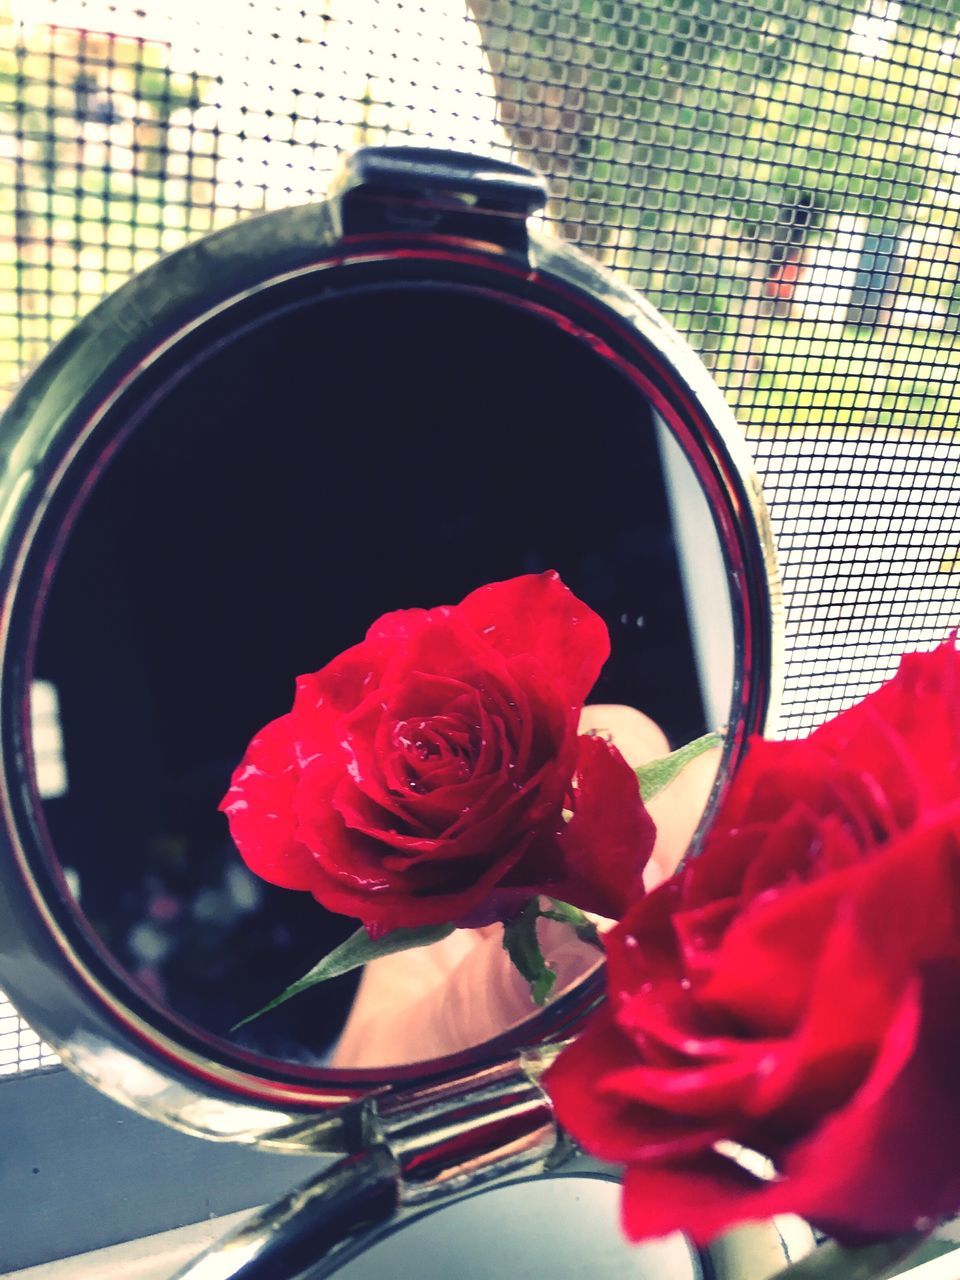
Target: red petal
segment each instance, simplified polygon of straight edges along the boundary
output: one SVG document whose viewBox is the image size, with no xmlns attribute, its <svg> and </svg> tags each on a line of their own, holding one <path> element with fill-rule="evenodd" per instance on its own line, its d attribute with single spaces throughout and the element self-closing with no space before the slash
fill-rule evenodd
<svg viewBox="0 0 960 1280">
<path fill-rule="evenodd" d="M 608 988 L 614 1001 L 638 989 L 646 982 L 660 980 L 679 982 L 684 975 L 683 964 L 673 920 L 682 900 L 684 879 L 688 872 L 687 868 L 661 884 L 629 908 L 618 925 L 603 937 L 608 956 L 607 966 Z"/>
<path fill-rule="evenodd" d="M 488 645 L 508 658 L 525 655 L 533 659 L 561 693 L 568 705 L 579 709 L 595 683 L 610 652 L 608 631 L 603 620 L 567 588 L 553 571 L 541 574 L 524 576 L 482 587 L 468 595 L 455 609 L 457 617 L 476 631 Z"/>
<path fill-rule="evenodd" d="M 812 739 L 784 742 L 752 741 L 747 755 L 722 803 L 703 854 L 696 859 L 688 890 L 699 902 L 734 895 L 742 889 L 743 876 L 757 854 L 751 841 L 745 849 L 737 840 L 756 828 L 774 835 L 788 814 L 812 813 L 819 823 L 831 818 L 841 824 L 861 849 L 870 849 L 902 827 L 902 816 L 870 775 L 859 772 L 854 761 L 839 761 Z M 793 849 L 797 872 L 802 875 L 810 867 L 814 854 L 807 839 L 780 840 L 783 850 Z"/>
<path fill-rule="evenodd" d="M 324 803 L 332 804 L 346 827 L 382 845 L 384 854 L 393 848 L 412 854 L 434 855 L 443 843 L 442 835 L 425 835 L 392 812 L 385 810 L 356 787 L 350 779 L 344 777 L 339 780 L 331 798 Z"/>
<path fill-rule="evenodd" d="M 751 1034 L 780 1035 L 790 1032 L 802 1017 L 818 965 L 820 951 L 834 923 L 839 906 L 861 869 L 857 867 L 805 885 L 791 885 L 784 892 L 771 891 L 744 905 L 742 912 L 731 924 L 714 959 L 711 974 L 697 993 L 704 1006 L 735 1016 Z"/>
<path fill-rule="evenodd" d="M 509 684 L 505 657 L 458 616 L 457 609 L 440 608 L 421 614 L 419 626 L 412 628 L 404 622 L 401 635 L 391 635 L 390 620 L 400 615 L 390 615 L 376 624 L 377 645 L 382 644 L 389 653 L 389 660 L 383 672 L 383 684 L 388 688 L 397 687 L 413 672 L 461 681 L 474 688 L 482 687 L 485 678 L 494 680 L 502 685 Z"/>
<path fill-rule="evenodd" d="M 727 1116 L 730 1129 L 736 1125 L 736 1111 L 748 1092 L 763 1051 L 755 1045 L 740 1044 L 740 1056 L 732 1059 L 689 1066 L 663 1068 L 644 1065 L 636 1065 L 605 1074 L 597 1082 L 597 1092 L 650 1106 L 671 1115 L 709 1120 L 716 1126 L 720 1117 Z"/>
<path fill-rule="evenodd" d="M 832 814 L 818 815 L 803 802 L 789 808 L 778 821 L 765 827 L 757 826 L 750 829 L 756 848 L 752 861 L 745 871 L 740 898 L 747 902 L 771 890 L 794 887 L 798 881 L 811 880 L 821 874 L 860 862 L 863 857 L 863 850 L 842 820 Z"/>
<path fill-rule="evenodd" d="M 383 843 L 346 826 L 335 802 L 336 791 L 344 785 L 343 777 L 335 762 L 332 766 L 321 758 L 312 762 L 301 776 L 293 802 L 293 808 L 297 818 L 296 837 L 312 851 L 316 864 L 327 878 L 367 893 L 386 891 L 394 886 L 394 880 L 382 867 Z M 319 887 L 315 884 L 310 888 L 319 899 Z"/>
<path fill-rule="evenodd" d="M 280 887 L 303 890 L 311 888 L 315 871 L 315 858 L 297 838 L 293 799 L 297 784 L 293 719 L 290 713 L 273 721 L 253 738 L 241 763 L 233 774 L 230 787 L 220 806 L 228 819 L 231 835 L 247 865 L 256 875 Z"/>
<path fill-rule="evenodd" d="M 878 1041 L 885 1034 L 892 1011 L 922 964 L 956 951 L 960 930 L 960 848 L 957 844 L 960 814 L 955 811 L 900 838 L 895 845 L 857 867 L 830 877 L 822 883 L 846 882 L 844 907 L 825 943 L 817 948 L 817 971 L 803 1020 L 796 1034 L 785 1042 L 775 1069 L 765 1079 L 759 1104 L 766 1108 L 780 1105 L 801 1106 L 808 1089 L 820 1094 L 827 1085 L 843 1098 L 857 1085 Z M 798 940 L 803 928 L 803 900 L 796 901 L 797 922 L 790 930 Z"/>
<path fill-rule="evenodd" d="M 868 789 L 878 810 L 884 813 L 884 825 L 888 828 L 904 828 L 916 819 L 925 787 L 924 752 L 917 749 L 919 744 L 909 742 L 894 725 L 882 718 L 873 695 L 854 708 L 856 715 L 842 714 L 813 733 L 807 741 L 832 759 L 833 767 L 858 780 L 859 785 Z"/>
<path fill-rule="evenodd" d="M 303 806 L 298 836 L 313 852 L 314 870 L 309 887 L 317 900 L 331 911 L 354 916 L 380 933 L 401 927 L 460 922 L 483 905 L 499 883 L 523 857 L 526 837 L 516 837 L 516 828 L 511 828 L 513 843 L 504 850 L 494 851 L 477 835 L 483 847 L 480 855 L 472 855 L 451 841 L 438 841 L 434 852 L 420 860 L 414 851 L 408 854 L 391 851 L 379 832 L 373 837 L 347 827 L 334 805 L 321 794 L 331 780 L 335 786 L 343 779 L 333 770 L 328 778 L 322 777 L 323 761 L 317 760 L 305 771 L 302 787 L 317 782 L 316 804 Z"/>
<path fill-rule="evenodd" d="M 302 767 L 318 755 L 336 752 L 340 749 L 339 719 L 359 705 L 379 679 L 388 657 L 387 647 L 366 641 L 345 651 L 317 672 L 298 677 L 291 724 L 298 762 Z"/>
<path fill-rule="evenodd" d="M 386 652 L 392 653 L 421 632 L 427 626 L 448 617 L 451 611 L 449 606 L 440 606 L 430 610 L 419 608 L 392 611 L 382 615 L 372 623 L 367 632 L 366 640 L 378 644 L 383 644 Z"/>
<path fill-rule="evenodd" d="M 438 924 L 452 924 L 459 926 L 485 907 L 497 893 L 497 886 L 524 851 L 522 844 L 495 862 L 485 858 L 463 875 L 456 875 L 458 886 L 465 879 L 468 887 L 448 890 L 434 886 L 423 889 L 411 883 L 409 878 L 383 866 L 385 859 L 380 859 L 379 865 L 384 874 L 390 874 L 399 888 L 355 891 L 349 884 L 331 877 L 321 885 L 318 877 L 314 891 L 315 897 L 329 909 L 359 918 L 376 937 L 398 928 L 409 928 Z M 443 864 L 432 862 L 425 865 L 425 875 L 434 879 L 440 875 Z M 345 859 L 335 854 L 334 861 L 342 865 Z"/>
<path fill-rule="evenodd" d="M 785 1161 L 782 1194 L 784 1205 L 844 1241 L 891 1235 L 912 1229 L 923 1219 L 933 1222 L 960 1211 L 960 1091 L 957 1087 L 960 1063 L 956 1013 L 960 1007 L 960 958 L 955 957 L 927 966 L 908 989 L 889 1028 L 872 1073 L 851 1103 L 830 1117 L 813 1137 L 795 1148 Z"/>
<path fill-rule="evenodd" d="M 844 758 L 851 769 L 872 763 L 876 726 L 882 724 L 901 741 L 902 757 L 916 763 L 907 776 L 927 802 L 951 802 L 960 792 L 960 656 L 952 639 L 931 652 L 905 655 L 895 676 L 866 699 L 818 729 L 811 738 L 837 758 Z M 875 764 L 876 776 L 893 796 L 898 784 L 895 770 L 881 770 Z"/>
<path fill-rule="evenodd" d="M 720 899 L 714 902 L 685 911 L 678 911 L 672 919 L 682 957 L 685 974 L 693 984 L 706 979 L 712 974 L 716 954 L 730 926 L 737 916 L 741 904 L 732 899 Z"/>
<path fill-rule="evenodd" d="M 359 789 L 380 807 L 395 815 L 395 821 L 415 828 L 421 826 L 415 808 L 415 796 L 408 789 L 402 792 L 394 786 L 392 757 L 397 750 L 389 739 L 398 716 L 391 711 L 391 699 L 402 693 L 404 685 L 400 690 L 378 686 L 349 714 L 337 721 L 345 772 Z M 466 687 L 459 681 L 436 677 L 420 677 L 417 683 L 429 700 L 428 712 L 463 693 Z M 432 833 L 424 827 L 420 834 L 427 836 Z"/>
<path fill-rule="evenodd" d="M 643 804 L 636 775 L 615 747 L 598 737 L 580 736 L 576 772 L 575 808 L 572 819 L 565 825 L 559 839 L 564 875 L 563 883 L 550 890 L 553 896 L 586 910 L 611 918 L 620 918 L 632 900 L 643 895 L 642 873 L 653 848 L 656 833 L 654 824 Z"/>
<path fill-rule="evenodd" d="M 616 1022 L 643 1050 L 643 1056 L 652 1065 L 669 1065 L 682 1070 L 691 1063 L 717 1062 L 736 1059 L 746 1054 L 761 1058 L 769 1054 L 780 1042 L 756 1040 L 745 1041 L 740 1037 L 741 1029 L 730 1021 L 710 1014 L 699 1004 L 691 990 L 674 979 L 649 983 L 648 988 L 623 1001 L 616 1013 Z"/>
<path fill-rule="evenodd" d="M 765 1219 L 781 1209 L 772 1207 L 778 1194 L 777 1184 L 763 1182 L 732 1161 L 710 1151 L 682 1163 L 667 1165 L 632 1165 L 625 1173 L 622 1208 L 622 1221 L 625 1233 L 635 1241 L 682 1231 L 698 1244 L 704 1244 L 729 1227 L 746 1221 Z"/>
<path fill-rule="evenodd" d="M 603 1159 L 619 1162 L 635 1159 L 662 1159 L 706 1150 L 725 1134 L 715 1126 L 708 1127 L 694 1120 L 668 1116 L 657 1110 L 603 1092 L 597 1086 L 605 1076 L 636 1064 L 636 1049 L 617 1027 L 606 1007 L 596 1015 L 579 1038 L 565 1050 L 544 1076 L 544 1085 L 553 1100 L 560 1123 L 575 1137 L 587 1151 Z"/>
</svg>

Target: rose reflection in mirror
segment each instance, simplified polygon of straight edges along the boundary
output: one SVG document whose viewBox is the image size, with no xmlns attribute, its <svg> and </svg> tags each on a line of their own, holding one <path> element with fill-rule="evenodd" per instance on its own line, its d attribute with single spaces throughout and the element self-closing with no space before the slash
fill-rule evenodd
<svg viewBox="0 0 960 1280">
<path fill-rule="evenodd" d="M 355 644 L 384 611 L 460 600 L 477 585 L 552 568 L 607 624 L 612 649 L 580 728 L 612 739 L 632 766 L 658 756 L 729 720 L 734 684 L 734 636 L 725 562 L 708 505 L 689 461 L 631 384 L 569 335 L 486 300 L 386 295 L 377 304 L 378 347 L 369 307 L 344 299 L 250 332 L 197 366 L 151 408 L 99 478 L 70 532 L 41 618 L 33 700 L 35 774 L 52 848 L 85 920 L 135 986 L 184 1021 L 264 1056 L 316 1066 L 386 1066 L 429 1058 L 477 1043 L 536 1013 L 527 988 L 503 955 L 500 925 L 458 931 L 431 948 L 394 956 L 320 986 L 231 1034 L 232 1026 L 270 1000 L 356 930 L 357 919 L 321 908 L 309 895 L 265 883 L 243 865 L 217 807 L 234 767 L 256 729 L 289 709 L 293 679 Z M 659 832 L 647 876 L 660 879 L 685 850 L 703 812 L 720 756 L 715 752 L 693 763 L 650 807 Z M 597 954 L 562 925 L 541 921 L 538 926 L 561 993 L 597 963 Z M 322 349 L 331 369 L 349 369 L 373 342 L 379 367 L 359 406 L 351 380 L 330 380 L 320 402 L 304 374 Z M 462 441 L 479 442 L 467 466 Z"/>
<path fill-rule="evenodd" d="M 331 1059 L 331 1066 L 374 1067 L 388 1061 L 399 1063 L 443 1056 L 489 1039 L 535 1014 L 529 986 L 504 953 L 502 926 L 495 924 L 474 930 L 460 930 L 433 945 L 372 962 L 365 967 L 349 1018 Z M 668 876 L 688 848 L 712 790 L 722 750 L 714 748 L 687 765 L 670 786 L 648 804 L 658 835 L 643 878 L 648 889 Z M 581 733 L 596 734 L 615 744 L 630 766 L 636 767 L 665 756 L 671 748 L 662 730 L 643 714 L 626 706 L 585 706 L 580 723 Z M 542 951 L 556 975 L 555 997 L 570 989 L 601 963 L 595 947 L 581 940 L 568 924 L 541 918 L 536 925 Z M 607 918 L 590 914 L 600 934 L 613 923 Z"/>
</svg>

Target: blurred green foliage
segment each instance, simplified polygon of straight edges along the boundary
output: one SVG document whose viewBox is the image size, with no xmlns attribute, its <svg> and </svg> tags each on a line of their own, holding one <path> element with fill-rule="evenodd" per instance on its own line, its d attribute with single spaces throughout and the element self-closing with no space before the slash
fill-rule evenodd
<svg viewBox="0 0 960 1280">
<path fill-rule="evenodd" d="M 911 346 L 952 354 L 953 339 L 905 331 L 871 343 L 824 399 L 825 374 L 804 354 L 823 326 L 820 317 L 804 319 L 769 295 L 778 266 L 836 237 L 841 218 L 872 248 L 877 287 L 863 285 L 846 318 L 852 327 L 830 325 L 834 346 L 858 342 L 856 324 L 884 325 L 904 264 L 893 259 L 903 235 L 919 244 L 908 274 L 910 294 L 935 300 L 920 320 L 956 328 L 959 245 L 954 133 L 960 89 L 953 43 L 960 20 L 960 2 L 844 4 L 794 0 L 470 0 L 488 47 L 506 124 L 520 152 L 552 178 L 553 212 L 567 236 L 621 268 L 701 351 L 745 419 L 755 428 L 805 426 L 851 407 L 867 423 L 891 420 L 919 426 L 937 416 L 949 425 L 952 384 L 944 381 L 935 395 L 920 390 L 922 376 L 911 379 L 912 391 L 890 389 L 877 396 L 876 378 L 897 378 L 888 351 Z M 925 224 L 936 227 L 935 237 L 916 234 Z"/>
<path fill-rule="evenodd" d="M 209 86 L 201 75 L 174 72 L 166 45 L 68 28 L 22 27 L 0 4 L 0 131 L 14 144 L 0 154 L 0 324 L 0 386 L 11 385 L 102 295 L 124 282 L 132 272 L 151 262 L 163 247 L 163 231 L 175 150 L 169 136 L 179 117 L 198 109 Z"/>
<path fill-rule="evenodd" d="M 859 419 L 861 424 L 952 425 L 954 347 L 960 306 L 960 78 L 957 54 L 960 0 L 849 0 L 467 0 L 480 29 L 495 82 L 501 119 L 519 153 L 551 178 L 551 213 L 562 234 L 622 272 L 672 320 L 711 366 L 749 431 L 780 431 Z M 216 144 L 218 124 L 194 125 L 211 89 L 202 72 L 175 72 L 164 44 L 37 26 L 25 35 L 0 2 L 0 128 L 13 143 L 0 157 L 0 287 L 13 301 L 0 319 L 0 383 L 11 381 L 99 297 L 163 251 L 208 228 L 218 201 L 216 156 L 199 153 L 204 128 Z M 835 304 L 793 287 L 812 260 L 841 272 L 847 248 L 846 276 Z M 367 79 L 360 127 L 344 127 L 344 147 L 363 141 L 373 102 Z M 839 350 L 832 375 L 811 353 L 823 341 Z M 842 354 L 865 345 L 863 359 Z"/>
</svg>

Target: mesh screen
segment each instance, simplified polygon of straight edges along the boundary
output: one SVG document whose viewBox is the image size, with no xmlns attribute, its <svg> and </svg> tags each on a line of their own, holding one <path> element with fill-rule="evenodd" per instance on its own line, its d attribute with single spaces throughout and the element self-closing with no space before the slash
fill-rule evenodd
<svg viewBox="0 0 960 1280">
<path fill-rule="evenodd" d="M 53 1051 L 39 1039 L 36 1033 L 19 1018 L 10 1002 L 0 992 L 0 1076 L 14 1074 L 56 1064 L 58 1060 Z"/>
<path fill-rule="evenodd" d="M 8 395 L 27 368 L 95 302 L 161 253 L 252 212 L 322 196 L 340 150 L 362 144 L 407 141 L 472 148 L 536 164 L 550 179 L 549 222 L 649 296 L 699 351 L 722 386 L 751 443 L 771 509 L 784 577 L 788 630 L 783 732 L 802 733 L 891 673 L 900 652 L 939 640 L 956 621 L 960 560 L 956 414 L 960 309 L 960 0 L 420 0 L 302 0 L 302 6 L 255 0 L 0 0 L 0 392 Z M 0 1004 L 0 1049 L 33 1066 L 38 1053 Z"/>
</svg>

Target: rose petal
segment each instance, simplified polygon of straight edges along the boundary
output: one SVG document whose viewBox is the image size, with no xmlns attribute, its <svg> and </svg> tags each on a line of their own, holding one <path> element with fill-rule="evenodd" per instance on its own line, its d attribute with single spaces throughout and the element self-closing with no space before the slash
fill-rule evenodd
<svg viewBox="0 0 960 1280">
<path fill-rule="evenodd" d="M 523 654 L 541 669 L 561 693 L 566 703 L 579 709 L 595 683 L 610 653 L 609 636 L 603 620 L 569 590 L 553 571 L 541 574 L 524 576 L 482 587 L 468 595 L 456 609 L 457 618 L 471 626 L 488 646 L 508 658 Z"/>
<path fill-rule="evenodd" d="M 704 849 L 692 864 L 684 892 L 690 907 L 720 897 L 734 897 L 745 890 L 744 878 L 762 856 L 757 841 L 773 841 L 787 879 L 791 867 L 802 880 L 817 872 L 818 851 L 809 838 L 782 834 L 785 821 L 801 821 L 800 815 L 815 815 L 816 833 L 828 821 L 842 826 L 846 840 L 862 851 L 874 847 L 900 830 L 900 816 L 868 777 L 839 763 L 811 741 L 769 742 L 757 739 L 751 743 L 749 752 L 719 810 Z"/>
<path fill-rule="evenodd" d="M 690 989 L 669 981 L 656 981 L 630 997 L 622 996 L 615 1016 L 617 1024 L 642 1050 L 643 1059 L 652 1065 L 672 1065 L 682 1070 L 691 1063 L 715 1062 L 736 1059 L 746 1053 L 757 1054 L 761 1061 L 781 1042 L 739 1039 L 740 1028 L 729 1020 L 707 1011 L 699 1004 Z"/>
<path fill-rule="evenodd" d="M 749 1033 L 765 1036 L 788 1034 L 797 1024 L 803 1014 L 818 967 L 819 951 L 833 925 L 841 902 L 862 868 L 856 867 L 816 882 L 792 887 L 789 893 L 768 892 L 749 902 L 727 931 L 716 955 L 710 976 L 699 989 L 699 997 L 704 1006 L 735 1017 Z M 765 975 L 762 983 L 757 982 L 757 973 Z"/>
<path fill-rule="evenodd" d="M 791 806 L 776 823 L 765 827 L 757 824 L 741 835 L 750 837 L 756 849 L 744 875 L 740 893 L 743 900 L 748 901 L 771 890 L 789 890 L 798 883 L 861 861 L 863 850 L 845 823 L 833 814 L 817 815 L 804 801 Z"/>
<path fill-rule="evenodd" d="M 384 652 L 391 656 L 403 649 L 404 645 L 422 632 L 425 627 L 435 624 L 450 617 L 452 610 L 452 606 L 439 606 L 429 610 L 420 608 L 392 611 L 382 615 L 370 625 L 366 634 L 365 644 L 372 642 L 378 647 L 382 646 Z"/>
<path fill-rule="evenodd" d="M 389 658 L 386 647 L 365 642 L 343 652 L 317 672 L 300 676 L 297 680 L 291 723 L 292 739 L 295 744 L 297 761 L 301 767 L 317 756 L 338 751 L 341 740 L 339 728 L 341 718 L 357 707 L 379 680 Z"/>
<path fill-rule="evenodd" d="M 598 1093 L 648 1105 L 669 1114 L 689 1118 L 704 1118 L 714 1122 L 726 1112 L 730 1126 L 736 1124 L 737 1109 L 749 1092 L 763 1049 L 742 1047 L 739 1057 L 729 1060 L 702 1064 L 682 1069 L 676 1067 L 664 1068 L 641 1065 L 606 1073 L 598 1079 L 596 1087 Z"/>
<path fill-rule="evenodd" d="M 836 758 L 850 758 L 851 743 L 856 745 L 856 762 L 868 762 L 878 723 L 885 727 L 884 736 L 892 735 L 900 745 L 900 759 L 914 762 L 903 770 L 911 785 L 916 787 L 922 804 L 949 803 L 960 793 L 960 655 L 952 638 L 931 652 L 905 655 L 895 676 L 863 701 L 819 728 L 811 738 Z M 874 775 L 890 795 L 896 794 L 898 780 L 895 772 L 873 766 Z"/>
<path fill-rule="evenodd" d="M 636 776 L 615 747 L 598 737 L 581 736 L 578 743 L 574 813 L 560 835 L 559 844 L 564 871 L 562 882 L 551 892 L 556 897 L 588 911 L 612 918 L 620 917 L 630 901 L 643 895 L 642 874 L 653 847 L 657 831 L 642 802 Z"/>
<path fill-rule="evenodd" d="M 482 831 L 476 836 L 481 849 L 475 855 L 451 842 L 437 841 L 435 849 L 391 854 L 380 830 L 374 838 L 346 825 L 332 802 L 321 798 L 315 805 L 305 805 L 297 832 L 299 839 L 312 850 L 316 871 L 309 887 L 319 901 L 331 910 L 354 916 L 381 933 L 395 928 L 444 923 L 457 924 L 480 906 L 523 856 L 530 835 L 510 831 L 513 843 L 505 849 L 492 850 Z M 317 760 L 306 770 L 300 786 L 309 793 L 315 770 L 320 791 L 330 781 L 322 775 L 323 761 Z M 329 775 L 337 787 L 343 782 L 334 768 Z"/>
<path fill-rule="evenodd" d="M 522 784 L 501 780 L 484 794 L 474 808 L 461 814 L 447 833 L 447 838 L 471 853 L 481 853 L 521 839 L 529 845 L 546 825 L 551 828 L 560 820 L 562 793 L 550 762 Z"/>
<path fill-rule="evenodd" d="M 382 644 L 389 654 L 381 676 L 381 682 L 386 689 L 398 688 L 412 671 L 462 681 L 474 688 L 480 688 L 485 678 L 504 684 L 508 683 L 506 659 L 459 616 L 459 607 L 445 607 L 425 612 L 415 628 L 404 624 L 402 641 L 391 635 L 388 619 L 382 619 L 378 629 L 377 643 Z"/>
<path fill-rule="evenodd" d="M 288 713 L 268 724 L 250 743 L 243 760 L 234 772 L 229 789 L 219 807 L 227 816 L 231 835 L 249 869 L 268 882 L 284 888 L 304 890 L 311 888 L 315 869 L 315 858 L 297 837 L 293 800 L 297 784 L 293 721 Z"/>
<path fill-rule="evenodd" d="M 884 829 L 903 829 L 916 819 L 925 787 L 923 762 L 895 727 L 879 714 L 875 704 L 869 701 L 854 710 L 859 713 L 851 719 L 840 716 L 812 734 L 808 741 L 830 756 L 838 768 L 848 775 L 854 775 L 860 784 L 869 790 L 878 810 L 884 811 Z"/>
<path fill-rule="evenodd" d="M 329 802 L 325 797 L 323 803 L 332 805 L 347 828 L 373 840 L 383 842 L 385 849 L 394 848 L 410 853 L 434 854 L 443 843 L 442 836 L 424 835 L 395 813 L 385 810 L 356 787 L 350 779 L 340 777 Z M 311 825 L 309 812 L 305 808 L 304 831 L 309 830 Z"/>
<path fill-rule="evenodd" d="M 673 919 L 682 902 L 685 871 L 681 871 L 632 905 L 617 926 L 605 935 L 603 940 L 607 953 L 608 987 L 612 993 L 632 994 L 645 983 L 662 979 L 679 983 L 684 976 L 683 963 Z"/>
<path fill-rule="evenodd" d="M 681 953 L 684 971 L 691 983 L 708 980 L 712 973 L 716 953 L 722 944 L 727 931 L 737 915 L 739 903 L 732 899 L 722 899 L 685 911 L 680 911 L 672 918 Z"/>
<path fill-rule="evenodd" d="M 386 691 L 379 685 L 349 714 L 341 718 L 338 729 L 345 770 L 354 784 L 379 806 L 395 815 L 400 820 L 416 826 L 418 822 L 413 794 L 396 786 L 397 779 L 390 767 L 384 768 L 384 760 L 390 760 L 396 749 L 391 740 L 394 722 L 405 717 L 405 709 L 399 709 L 393 700 L 400 693 L 409 702 L 413 696 L 404 684 L 400 690 Z M 457 679 L 418 674 L 411 679 L 421 697 L 425 715 L 438 708 L 444 709 L 451 700 L 471 691 L 470 686 Z M 422 835 L 432 834 L 423 828 Z"/>
<path fill-rule="evenodd" d="M 782 1213 L 797 1213 L 842 1242 L 857 1244 L 915 1229 L 922 1222 L 955 1215 L 960 1207 L 960 1168 L 955 1157 L 960 1134 L 960 1097 L 956 1088 L 956 1012 L 960 995 L 960 959 L 954 958 L 927 967 L 908 989 L 889 1028 L 873 1071 L 851 1103 L 831 1116 L 783 1159 L 781 1177 L 763 1183 L 729 1160 L 714 1153 L 668 1166 L 632 1165 L 624 1178 L 624 1225 L 631 1238 L 639 1239 L 681 1230 L 702 1244 L 732 1226 Z"/>
<path fill-rule="evenodd" d="M 960 1007 L 960 957 L 954 956 L 923 967 L 909 986 L 888 1028 L 877 1062 L 862 1088 L 846 1107 L 829 1117 L 812 1137 L 798 1145 L 786 1158 L 779 1193 L 784 1205 L 842 1240 L 859 1241 L 868 1236 L 888 1236 L 916 1228 L 919 1219 L 934 1221 L 960 1212 L 960 1091 L 957 1087 L 958 1011 Z"/>
<path fill-rule="evenodd" d="M 778 741 L 752 740 L 746 757 L 738 772 L 735 786 L 731 787 L 718 814 L 717 827 L 721 830 L 735 829 L 745 823 L 768 825 L 782 817 L 785 799 L 791 808 L 801 804 L 820 815 L 835 813 L 843 817 L 864 838 L 870 838 L 888 814 L 889 805 L 884 795 L 863 780 L 858 770 L 845 768 L 812 736 L 804 740 Z"/>
<path fill-rule="evenodd" d="M 766 1078 L 757 1105 L 767 1108 L 805 1105 L 806 1092 L 823 1088 L 825 1063 L 830 1065 L 826 1077 L 836 1090 L 855 1088 L 889 1022 L 890 1014 L 920 965 L 955 951 L 960 930 L 960 810 L 955 810 L 902 837 L 882 855 L 822 882 L 828 885 L 841 880 L 846 887 L 843 908 L 826 942 L 816 948 L 817 976 L 798 1033 L 785 1043 L 775 1068 Z M 796 935 L 802 931 L 802 902 L 796 901 Z M 784 963 L 788 965 L 792 948 L 785 952 Z M 848 1063 L 846 1074 L 839 1069 L 842 1061 Z"/>
<path fill-rule="evenodd" d="M 630 1166 L 625 1173 L 623 1186 L 622 1223 L 626 1236 L 635 1241 L 682 1231 L 698 1244 L 705 1244 L 732 1225 L 751 1220 L 762 1220 L 781 1210 L 773 1208 L 776 1184 L 766 1183 L 727 1158 L 710 1151 L 682 1163 Z"/>
<path fill-rule="evenodd" d="M 635 1048 L 616 1026 L 608 1010 L 604 1009 L 597 1014 L 580 1037 L 563 1052 L 544 1077 L 544 1083 L 553 1100 L 560 1123 L 576 1138 L 587 1144 L 590 1151 L 602 1159 L 619 1162 L 642 1158 L 661 1159 L 709 1149 L 724 1133 L 715 1126 L 705 1126 L 697 1120 L 667 1116 L 655 1109 L 627 1101 L 594 1087 L 597 1077 L 597 1064 L 602 1062 L 604 1074 L 628 1067 L 635 1061 Z"/>
<path fill-rule="evenodd" d="M 357 891 L 337 880 L 329 879 L 321 892 L 314 890 L 318 900 L 330 909 L 360 919 L 369 930 L 379 936 L 398 928 L 412 928 L 438 924 L 450 924 L 464 928 L 474 912 L 492 900 L 497 887 L 523 850 L 522 845 L 500 860 L 485 860 L 468 868 L 471 877 L 466 888 L 447 888 L 432 886 L 420 893 L 411 890 L 409 879 L 405 876 L 400 888 L 380 891 Z M 437 874 L 435 864 L 429 864 L 433 874 Z M 458 881 L 467 878 L 460 874 Z"/>
</svg>

